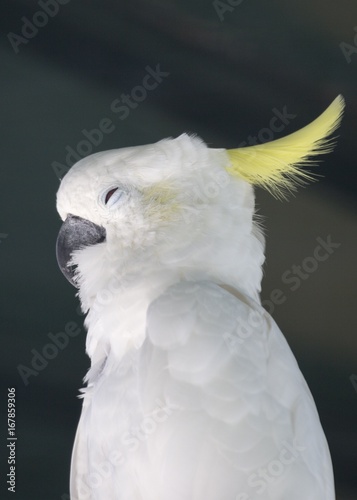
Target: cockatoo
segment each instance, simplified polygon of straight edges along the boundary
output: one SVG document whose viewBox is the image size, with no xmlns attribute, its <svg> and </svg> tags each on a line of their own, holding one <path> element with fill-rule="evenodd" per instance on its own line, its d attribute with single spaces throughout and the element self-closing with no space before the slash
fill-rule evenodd
<svg viewBox="0 0 357 500">
<path fill-rule="evenodd" d="M 57 258 L 64 275 L 77 287 L 87 330 L 86 349 L 91 361 L 83 396 L 83 407 L 73 450 L 71 473 L 71 500 L 333 500 L 335 496 L 331 458 L 313 398 L 283 335 L 272 318 L 262 307 L 259 296 L 264 258 L 264 237 L 254 214 L 254 185 L 262 186 L 280 197 L 312 175 L 300 168 L 333 148 L 329 135 L 338 127 L 343 109 L 343 99 L 340 95 L 315 121 L 295 133 L 268 143 L 230 150 L 209 148 L 199 137 L 185 134 L 149 145 L 100 152 L 80 160 L 63 178 L 57 194 L 57 208 L 63 222 L 57 241 Z"/>
</svg>

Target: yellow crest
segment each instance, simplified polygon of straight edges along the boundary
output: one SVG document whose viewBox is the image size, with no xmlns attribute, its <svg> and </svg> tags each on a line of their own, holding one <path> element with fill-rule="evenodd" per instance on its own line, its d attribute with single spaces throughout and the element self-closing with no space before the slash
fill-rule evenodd
<svg viewBox="0 0 357 500">
<path fill-rule="evenodd" d="M 274 141 L 252 146 L 227 150 L 231 164 L 227 167 L 227 171 L 234 176 L 240 177 L 248 182 L 265 188 L 277 197 L 284 197 L 286 191 L 295 190 L 297 185 L 313 180 L 313 174 L 300 168 L 310 164 L 316 161 L 313 157 L 317 155 L 330 152 L 334 145 L 333 140 L 328 138 L 339 126 L 344 108 L 344 99 L 340 94 L 319 117 L 303 128 L 289 135 Z"/>
</svg>

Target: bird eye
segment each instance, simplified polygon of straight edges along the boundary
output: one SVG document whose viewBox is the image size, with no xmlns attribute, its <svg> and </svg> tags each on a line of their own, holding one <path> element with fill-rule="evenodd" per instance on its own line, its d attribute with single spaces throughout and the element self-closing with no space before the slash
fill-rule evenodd
<svg viewBox="0 0 357 500">
<path fill-rule="evenodd" d="M 110 207 L 114 205 L 122 196 L 124 192 L 120 189 L 117 187 L 115 187 L 102 194 L 102 203 L 108 207 Z"/>
<path fill-rule="evenodd" d="M 114 188 L 110 190 L 106 193 L 105 200 L 104 199 L 105 203 L 106 204 L 107 204 L 109 200 L 112 196 L 118 189 L 117 187 L 115 188 Z"/>
</svg>

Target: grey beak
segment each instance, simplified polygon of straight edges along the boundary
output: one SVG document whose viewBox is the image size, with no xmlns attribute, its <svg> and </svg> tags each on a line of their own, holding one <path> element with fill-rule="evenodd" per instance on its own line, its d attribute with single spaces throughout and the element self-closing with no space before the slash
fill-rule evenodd
<svg viewBox="0 0 357 500">
<path fill-rule="evenodd" d="M 104 228 L 80 217 L 69 214 L 62 225 L 57 238 L 56 249 L 57 262 L 62 272 L 67 279 L 73 286 L 78 287 L 74 279 L 75 271 L 75 266 L 69 264 L 73 252 L 82 248 L 100 243 L 104 241 L 106 237 L 106 232 Z"/>
</svg>

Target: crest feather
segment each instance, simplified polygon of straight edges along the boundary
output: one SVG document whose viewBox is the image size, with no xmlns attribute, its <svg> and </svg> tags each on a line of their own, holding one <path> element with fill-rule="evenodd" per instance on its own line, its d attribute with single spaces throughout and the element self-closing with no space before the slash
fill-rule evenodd
<svg viewBox="0 0 357 500">
<path fill-rule="evenodd" d="M 303 184 L 314 179 L 313 174 L 308 171 L 300 170 L 303 166 L 312 164 L 317 161 L 314 156 L 332 151 L 334 144 L 333 139 L 327 138 L 339 127 L 344 107 L 344 99 L 340 94 L 319 117 L 303 128 L 285 137 L 263 144 L 227 150 L 231 164 L 226 169 L 231 175 L 240 177 L 252 184 L 263 187 L 277 197 L 285 197 L 286 191 L 294 191 L 297 185 Z"/>
</svg>

